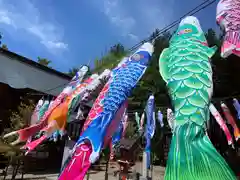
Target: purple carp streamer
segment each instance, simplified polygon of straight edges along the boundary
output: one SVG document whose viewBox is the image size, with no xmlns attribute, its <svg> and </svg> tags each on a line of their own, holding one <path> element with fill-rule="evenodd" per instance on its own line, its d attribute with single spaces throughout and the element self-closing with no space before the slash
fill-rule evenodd
<svg viewBox="0 0 240 180">
<path fill-rule="evenodd" d="M 164 125 L 163 119 L 163 115 L 161 111 L 159 109 L 158 114 L 158 118 L 157 118 L 160 124 L 161 129 Z"/>
<path fill-rule="evenodd" d="M 235 97 L 233 100 L 233 105 L 235 108 L 237 112 L 237 116 L 240 121 L 240 105 L 237 99 Z"/>
<path fill-rule="evenodd" d="M 221 105 L 221 107 L 225 116 L 227 120 L 231 125 L 233 127 L 234 131 L 235 140 L 236 140 L 237 142 L 240 137 L 240 132 L 238 127 L 235 121 L 235 120 L 232 115 L 229 109 L 226 105 L 226 104 L 222 102 Z"/>
<path fill-rule="evenodd" d="M 127 127 L 125 127 L 127 122 L 125 121 L 127 121 L 126 116 L 127 108 L 125 108 L 124 112 L 121 118 L 121 120 L 119 126 L 117 130 L 113 135 L 112 140 L 110 146 L 110 160 L 113 160 L 115 156 L 114 151 L 115 146 L 119 143 L 120 139 L 125 135 L 122 133 L 126 133 L 124 132 L 125 130 L 123 129 Z"/>
</svg>

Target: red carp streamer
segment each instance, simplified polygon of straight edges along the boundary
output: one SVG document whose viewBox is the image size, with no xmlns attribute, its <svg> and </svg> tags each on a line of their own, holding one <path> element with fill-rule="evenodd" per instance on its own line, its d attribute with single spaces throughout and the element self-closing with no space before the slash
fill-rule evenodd
<svg viewBox="0 0 240 180">
<path fill-rule="evenodd" d="M 235 140 L 236 140 L 237 142 L 240 137 L 240 132 L 238 127 L 233 116 L 232 115 L 229 109 L 226 105 L 227 104 L 221 103 L 221 107 L 225 116 L 227 120 L 231 125 L 233 127 L 234 131 Z"/>
<path fill-rule="evenodd" d="M 209 109 L 212 115 L 213 115 L 220 127 L 223 131 L 224 132 L 228 142 L 228 145 L 233 145 L 233 140 L 230 132 L 228 128 L 220 114 L 217 110 L 213 104 L 210 104 Z"/>
</svg>

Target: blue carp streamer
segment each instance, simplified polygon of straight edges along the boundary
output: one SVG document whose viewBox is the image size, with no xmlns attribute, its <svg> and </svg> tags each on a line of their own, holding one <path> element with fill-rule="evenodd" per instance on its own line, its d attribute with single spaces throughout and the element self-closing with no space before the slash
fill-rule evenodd
<svg viewBox="0 0 240 180">
<path fill-rule="evenodd" d="M 146 142 L 145 151 L 147 155 L 147 168 L 150 168 L 151 162 L 150 156 L 151 152 L 151 140 L 154 135 L 155 131 L 155 123 L 154 102 L 154 97 L 155 96 L 151 95 L 148 100 L 147 103 L 146 110 L 147 120 L 147 124 L 145 128 L 146 128 L 145 133 Z"/>
</svg>

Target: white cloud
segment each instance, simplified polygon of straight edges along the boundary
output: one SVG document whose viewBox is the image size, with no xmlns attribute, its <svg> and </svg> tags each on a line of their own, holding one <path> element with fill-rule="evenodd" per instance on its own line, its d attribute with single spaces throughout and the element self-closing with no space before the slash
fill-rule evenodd
<svg viewBox="0 0 240 180">
<path fill-rule="evenodd" d="M 147 36 L 151 33 L 157 28 L 161 29 L 170 23 L 171 23 L 173 15 L 173 10 L 174 0 L 163 1 L 155 0 L 133 0 L 129 1 L 117 0 L 97 0 L 94 2 L 98 1 L 97 6 L 106 16 L 113 25 L 120 29 L 123 36 L 130 38 L 135 41 L 139 41 L 140 40 L 139 36 Z"/>
<path fill-rule="evenodd" d="M 128 34 L 127 35 L 127 36 L 134 40 L 139 41 L 140 41 L 138 36 L 134 34 L 130 33 Z"/>
<path fill-rule="evenodd" d="M 104 13 L 108 18 L 112 24 L 113 24 L 122 31 L 122 35 L 125 36 L 129 37 L 135 40 L 139 39 L 138 38 L 138 36 L 133 33 L 132 30 L 135 26 L 136 22 L 134 18 L 127 13 L 127 11 L 125 11 L 124 7 L 120 0 L 104 0 L 102 1 L 103 7 L 103 11 Z"/>
<path fill-rule="evenodd" d="M 16 29 L 18 33 L 19 31 L 17 30 L 23 30 L 29 34 L 30 34 L 38 39 L 39 43 L 40 43 L 46 47 L 49 51 L 55 53 L 57 49 L 58 50 L 65 50 L 69 47 L 68 46 L 63 40 L 63 30 L 53 22 L 49 22 L 41 17 L 41 14 L 37 8 L 29 1 L 31 0 L 21 0 L 18 4 L 15 0 L 14 2 L 16 3 L 10 4 L 10 0 L 0 0 L 0 25 L 7 30 L 10 28 Z"/>
<path fill-rule="evenodd" d="M 4 12 L 0 11 L 0 23 L 3 23 L 9 25 L 13 25 L 14 26 L 13 22 L 12 21 L 8 16 L 6 12 Z"/>
</svg>

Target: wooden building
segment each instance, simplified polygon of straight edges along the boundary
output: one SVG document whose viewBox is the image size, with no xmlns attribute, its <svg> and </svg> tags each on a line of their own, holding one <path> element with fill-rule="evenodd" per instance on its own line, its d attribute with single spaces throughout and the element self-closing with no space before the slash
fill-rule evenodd
<svg viewBox="0 0 240 180">
<path fill-rule="evenodd" d="M 0 103 L 1 101 L 0 110 L 0 134 L 2 134 L 4 129 L 8 128 L 10 125 L 10 120 L 9 118 L 12 112 L 17 110 L 17 108 L 22 100 L 26 99 L 30 99 L 35 101 L 35 103 L 44 95 L 51 97 L 57 96 L 71 79 L 71 77 L 65 74 L 40 64 L 34 61 L 5 49 L 0 48 Z M 40 146 L 39 149 L 27 157 L 29 162 L 31 161 L 30 159 L 38 158 L 37 165 L 29 165 L 33 169 L 50 168 L 51 163 L 46 165 L 46 157 L 49 162 L 56 162 L 51 165 L 56 166 L 61 164 L 61 159 L 64 143 L 60 142 L 57 143 L 48 143 L 47 147 Z M 59 160 L 60 158 L 60 162 L 57 162 Z"/>
<path fill-rule="evenodd" d="M 53 96 L 57 96 L 61 92 L 64 87 L 64 84 L 67 84 L 71 79 L 71 77 L 65 74 L 48 67 L 47 67 L 27 58 L 2 48 L 0 50 L 0 103 L 1 101 L 0 110 L 0 134 L 6 126 L 9 121 L 8 119 L 12 110 L 16 110 L 16 109 L 20 102 L 20 97 L 24 98 L 29 98 L 35 100 L 41 99 L 42 94 Z M 35 92 L 40 93 L 40 96 L 30 95 Z"/>
</svg>

